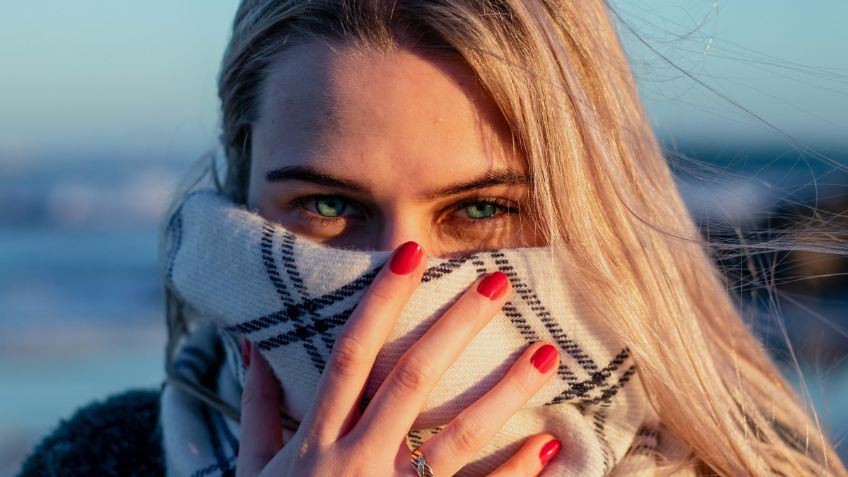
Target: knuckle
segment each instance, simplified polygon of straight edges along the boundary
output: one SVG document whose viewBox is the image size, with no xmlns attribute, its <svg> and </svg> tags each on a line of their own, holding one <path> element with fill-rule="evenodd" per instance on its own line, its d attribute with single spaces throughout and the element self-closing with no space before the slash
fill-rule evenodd
<svg viewBox="0 0 848 477">
<path fill-rule="evenodd" d="M 515 390 L 526 399 L 537 392 L 540 386 L 541 382 L 539 378 L 539 373 L 527 366 L 522 366 L 513 373 L 507 379 L 511 380 L 510 387 Z"/>
<path fill-rule="evenodd" d="M 264 401 L 273 402 L 277 400 L 279 396 L 275 393 L 275 389 L 271 383 L 260 383 L 254 381 L 245 386 L 243 390 L 241 399 L 243 408 L 252 408 L 261 406 Z"/>
<path fill-rule="evenodd" d="M 472 323 L 478 323 L 486 320 L 492 317 L 497 313 L 497 309 L 488 309 L 484 301 L 489 299 L 478 295 L 475 299 L 469 300 L 464 304 L 464 309 L 462 314 L 466 317 L 466 320 Z"/>
<path fill-rule="evenodd" d="M 257 391 L 254 386 L 245 386 L 243 390 L 241 400 L 242 404 L 242 408 L 251 408 L 255 404 L 257 397 Z"/>
<path fill-rule="evenodd" d="M 394 288 L 381 281 L 373 284 L 368 290 L 369 300 L 374 302 L 378 306 L 385 306 L 391 303 L 395 298 Z"/>
<path fill-rule="evenodd" d="M 397 369 L 392 388 L 396 394 L 401 395 L 414 393 L 424 388 L 432 377 L 432 370 L 425 364 L 423 360 L 405 359 L 399 365 Z"/>
<path fill-rule="evenodd" d="M 296 445 L 294 450 L 293 450 L 299 461 L 309 461 L 316 454 L 318 445 L 310 439 L 301 439 Z"/>
<path fill-rule="evenodd" d="M 474 453 L 480 446 L 483 441 L 485 435 L 484 426 L 478 422 L 474 422 L 467 420 L 458 421 L 456 427 L 450 435 L 450 442 L 453 449 L 457 455 L 465 455 Z"/>
<path fill-rule="evenodd" d="M 332 373 L 342 376 L 349 376 L 355 373 L 362 367 L 367 355 L 367 347 L 357 338 L 350 335 L 338 337 L 333 347 L 332 357 L 330 367 Z"/>
<path fill-rule="evenodd" d="M 309 429 L 303 429 L 302 433 L 300 428 L 289 442 L 292 444 L 294 453 L 300 460 L 305 461 L 316 457 L 333 444 L 326 442 L 317 428 L 313 426 Z"/>
</svg>

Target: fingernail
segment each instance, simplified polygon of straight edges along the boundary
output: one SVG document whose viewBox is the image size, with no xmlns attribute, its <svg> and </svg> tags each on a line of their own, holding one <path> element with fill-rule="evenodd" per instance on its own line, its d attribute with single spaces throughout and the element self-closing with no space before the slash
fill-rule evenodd
<svg viewBox="0 0 848 477">
<path fill-rule="evenodd" d="M 390 266 L 393 273 L 400 275 L 404 275 L 409 273 L 415 269 L 419 262 L 423 254 L 423 250 L 420 245 L 413 241 L 409 241 L 400 246 L 392 258 Z"/>
<path fill-rule="evenodd" d="M 245 339 L 242 339 L 242 356 L 245 368 L 248 368 L 250 364 L 250 356 L 251 352 L 250 345 L 249 341 Z"/>
<path fill-rule="evenodd" d="M 536 351 L 531 358 L 531 364 L 544 374 L 551 370 L 556 361 L 558 353 L 556 348 L 552 345 L 546 344 Z"/>
<path fill-rule="evenodd" d="M 561 443 L 557 440 L 551 440 L 543 446 L 538 457 L 544 466 L 557 455 L 561 448 Z"/>
<path fill-rule="evenodd" d="M 506 289 L 509 281 L 506 275 L 503 272 L 497 271 L 485 277 L 480 283 L 477 288 L 478 293 L 479 293 L 493 300 L 494 300 L 501 296 Z"/>
</svg>

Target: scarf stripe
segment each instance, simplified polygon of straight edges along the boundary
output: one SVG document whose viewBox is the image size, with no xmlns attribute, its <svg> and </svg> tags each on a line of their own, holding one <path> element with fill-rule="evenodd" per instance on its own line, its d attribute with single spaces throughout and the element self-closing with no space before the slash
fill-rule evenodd
<svg viewBox="0 0 848 477">
<path fill-rule="evenodd" d="M 451 259 L 429 257 L 423 277 L 381 350 L 366 386 L 361 405 L 366 405 L 399 358 L 466 288 L 482 274 L 500 269 L 510 280 L 514 293 L 493 320 L 475 337 L 428 397 L 415 424 L 406 437 L 411 449 L 437 436 L 444 426 L 496 384 L 517 355 L 533 342 L 546 341 L 559 347 L 561 362 L 555 377 L 523 406 L 458 475 L 485 475 L 504 461 L 525 438 L 539 432 L 553 432 L 575 458 L 552 460 L 544 474 L 569 476 L 650 475 L 657 462 L 686 448 L 664 430 L 649 405 L 628 347 L 595 323 L 571 295 L 564 277 L 555 272 L 564 268 L 552 263 L 551 250 L 541 247 L 482 251 Z M 196 326 L 177 354 L 176 367 L 216 393 L 224 393 L 223 385 L 232 381 L 240 393 L 245 371 L 238 343 L 245 338 L 261 351 L 280 381 L 289 416 L 301 415 L 314 400 L 314 393 L 336 337 L 391 253 L 337 249 L 311 243 L 208 189 L 190 192 L 167 220 L 162 268 L 169 287 L 197 313 Z M 163 394 L 163 419 L 169 475 L 233 475 L 239 440 L 229 429 L 224 415 L 173 387 Z"/>
</svg>

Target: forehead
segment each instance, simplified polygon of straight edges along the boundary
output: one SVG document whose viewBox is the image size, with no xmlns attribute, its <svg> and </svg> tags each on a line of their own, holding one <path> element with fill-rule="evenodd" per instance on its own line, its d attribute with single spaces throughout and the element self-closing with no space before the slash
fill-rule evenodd
<svg viewBox="0 0 848 477">
<path fill-rule="evenodd" d="M 439 185 L 447 180 L 478 175 L 486 170 L 502 168 L 525 171 L 514 149 L 509 130 L 494 102 L 480 85 L 472 71 L 457 59 L 431 57 L 405 49 L 386 52 L 312 42 L 299 45 L 280 54 L 273 64 L 259 98 L 259 117 L 253 127 L 252 144 L 254 168 L 264 169 L 301 164 L 322 167 L 326 170 L 342 170 L 360 176 L 363 182 L 377 182 L 386 179 L 381 172 L 416 174 L 421 185 Z"/>
</svg>

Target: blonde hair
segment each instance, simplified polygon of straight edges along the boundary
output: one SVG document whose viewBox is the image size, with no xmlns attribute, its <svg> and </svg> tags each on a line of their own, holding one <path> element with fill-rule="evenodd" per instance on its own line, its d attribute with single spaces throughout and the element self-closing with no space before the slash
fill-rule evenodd
<svg viewBox="0 0 848 477">
<path fill-rule="evenodd" d="M 250 126 L 257 120 L 258 98 L 271 63 L 282 49 L 301 42 L 318 40 L 385 50 L 406 46 L 459 57 L 475 72 L 502 112 L 531 174 L 534 222 L 555 250 L 569 263 L 574 285 L 602 320 L 629 344 L 644 386 L 664 426 L 693 450 L 687 460 L 663 463 L 668 470 L 693 465 L 700 475 L 739 475 L 848 476 L 829 442 L 746 326 L 731 299 L 676 188 L 675 182 L 643 111 L 629 68 L 604 0 L 555 1 L 549 0 L 243 0 L 238 9 L 219 77 L 222 123 L 221 143 L 226 155 L 226 172 L 219 189 L 237 202 L 245 203 L 250 157 Z M 181 379 L 173 370 L 172 359 L 178 337 L 187 330 L 181 304 L 168 292 L 169 349 L 167 362 L 170 379 L 236 418 L 238 413 L 207 391 Z"/>
</svg>

